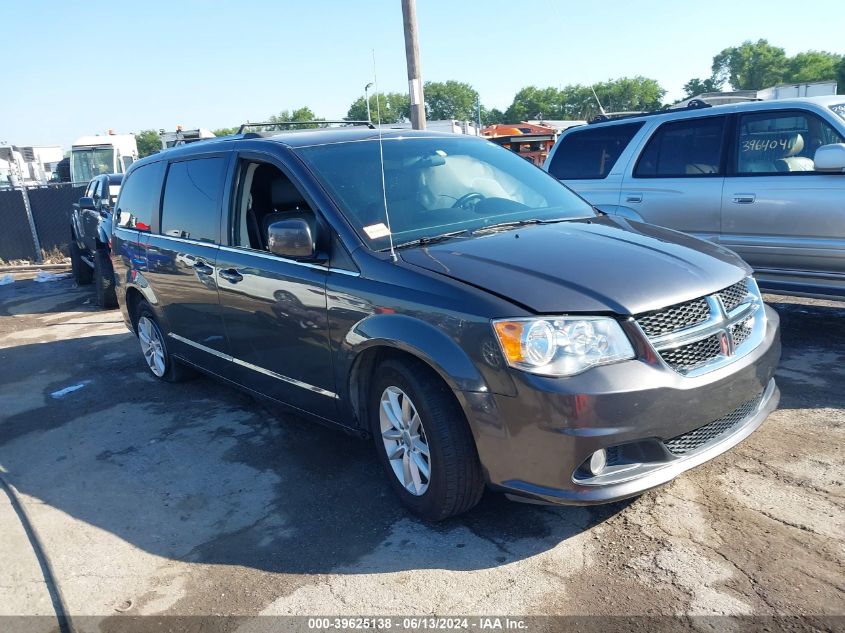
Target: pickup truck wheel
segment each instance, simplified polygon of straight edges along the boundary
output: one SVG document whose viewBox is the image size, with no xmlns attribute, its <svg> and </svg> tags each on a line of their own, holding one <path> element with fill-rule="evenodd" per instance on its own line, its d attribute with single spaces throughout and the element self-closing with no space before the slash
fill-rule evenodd
<svg viewBox="0 0 845 633">
<path fill-rule="evenodd" d="M 72 270 L 72 276 L 77 285 L 85 285 L 92 283 L 93 272 L 89 266 L 82 260 L 81 251 L 74 239 L 70 244 L 70 255 Z"/>
<path fill-rule="evenodd" d="M 142 301 L 138 306 L 137 310 L 138 318 L 136 326 L 136 330 L 143 356 L 148 367 L 155 377 L 167 382 L 180 382 L 193 376 L 195 372 L 191 369 L 181 364 L 171 356 L 167 347 L 166 339 L 149 305 Z"/>
<path fill-rule="evenodd" d="M 94 254 L 94 278 L 96 287 L 97 301 L 100 307 L 106 309 L 112 309 L 117 307 L 117 300 L 115 290 L 114 275 L 112 265 L 108 253 L 104 250 L 97 249 Z"/>
<path fill-rule="evenodd" d="M 484 480 L 474 441 L 465 417 L 449 388 L 429 367 L 418 361 L 387 360 L 377 368 L 372 385 L 370 402 L 371 426 L 377 452 L 392 487 L 403 503 L 413 512 L 424 519 L 437 521 L 465 512 L 477 504 L 484 492 Z"/>
</svg>

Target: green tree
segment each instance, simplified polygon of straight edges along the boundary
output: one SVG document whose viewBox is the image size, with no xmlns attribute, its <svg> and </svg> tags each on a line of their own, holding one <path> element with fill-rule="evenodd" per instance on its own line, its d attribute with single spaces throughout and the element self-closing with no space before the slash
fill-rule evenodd
<svg viewBox="0 0 845 633">
<path fill-rule="evenodd" d="M 832 80 L 837 78 L 837 69 L 844 59 L 842 55 L 821 51 L 812 51 L 800 52 L 788 60 L 788 72 L 785 80 L 791 83 L 799 83 Z"/>
<path fill-rule="evenodd" d="M 637 111 L 652 111 L 660 108 L 665 91 L 655 80 L 639 76 L 631 78 L 625 77 L 598 83 L 591 87 L 579 84 L 568 85 L 560 89 L 552 87 L 542 88 L 531 86 L 521 89 L 515 96 L 513 102 L 504 114 L 505 122 L 512 123 L 533 119 L 558 119 L 571 120 L 590 119 L 600 112 L 596 96 L 606 112 Z"/>
<path fill-rule="evenodd" d="M 476 120 L 478 114 L 477 110 L 478 104 L 478 92 L 469 84 L 452 80 L 444 82 L 425 82 L 424 87 L 426 114 L 427 118 L 433 120 L 453 119 L 466 120 Z"/>
<path fill-rule="evenodd" d="M 845 94 L 845 57 L 843 57 L 842 61 L 838 64 L 836 77 L 838 85 L 838 94 Z"/>
<path fill-rule="evenodd" d="M 747 41 L 737 47 L 730 47 L 723 50 L 713 58 L 712 70 L 714 76 L 723 81 L 727 80 L 735 90 L 757 90 L 782 83 L 789 73 L 789 61 L 785 53 L 784 49 L 770 45 L 767 40 L 761 39 L 756 42 Z"/>
<path fill-rule="evenodd" d="M 694 78 L 690 79 L 683 87 L 685 94 L 685 98 L 690 98 L 704 93 L 719 92 L 722 88 L 722 82 L 717 76 L 712 76 L 706 79 Z"/>
<path fill-rule="evenodd" d="M 381 121 L 386 124 L 393 124 L 407 121 L 410 117 L 410 100 L 407 94 L 391 92 L 393 93 L 378 93 L 378 104 L 376 94 L 369 94 L 370 108 L 370 116 L 373 121 L 377 121 L 379 108 L 381 116 Z M 368 118 L 367 105 L 363 97 L 359 97 L 350 106 L 345 118 L 349 120 L 366 121 Z"/>
<path fill-rule="evenodd" d="M 607 112 L 643 111 L 653 111 L 662 108 L 662 100 L 666 92 L 656 80 L 640 76 L 636 76 L 631 78 L 625 77 L 600 83 L 594 85 L 593 89 Z M 585 98 L 584 89 L 577 92 L 583 105 L 577 118 L 588 119 L 598 113 L 598 105 L 594 100 L 590 101 L 589 96 Z"/>
<path fill-rule="evenodd" d="M 323 119 L 317 117 L 309 107 L 305 106 L 292 110 L 283 110 L 277 115 L 271 115 L 268 120 L 269 123 L 284 123 L 296 121 L 309 122 L 314 122 L 313 124 L 309 124 L 298 126 L 285 126 L 285 129 L 300 129 L 317 127 L 321 127 L 319 124 Z"/>
<path fill-rule="evenodd" d="M 505 122 L 505 113 L 497 108 L 490 109 L 489 111 L 482 107 L 482 121 L 483 125 L 491 125 Z"/>
<path fill-rule="evenodd" d="M 146 130 L 142 130 L 135 135 L 139 158 L 145 157 L 155 153 L 162 149 L 161 140 L 159 136 L 159 133 L 151 129 Z"/>
<path fill-rule="evenodd" d="M 214 135 L 219 137 L 223 136 L 227 136 L 235 134 L 239 131 L 239 127 L 231 127 L 229 128 L 222 128 L 216 129 L 212 131 Z"/>
<path fill-rule="evenodd" d="M 562 96 L 560 91 L 554 87 L 540 88 L 529 86 L 521 89 L 515 95 L 513 101 L 504 113 L 504 122 L 512 123 L 537 118 L 556 119 L 560 118 Z"/>
</svg>

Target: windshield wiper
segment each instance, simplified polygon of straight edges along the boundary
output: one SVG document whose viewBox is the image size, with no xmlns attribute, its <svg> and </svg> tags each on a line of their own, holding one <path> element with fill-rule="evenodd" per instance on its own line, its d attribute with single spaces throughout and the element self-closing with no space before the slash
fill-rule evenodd
<svg viewBox="0 0 845 633">
<path fill-rule="evenodd" d="M 550 224 L 567 221 L 571 218 L 542 219 L 533 218 L 527 219 L 502 222 L 481 227 L 472 231 L 471 235 L 482 234 L 488 232 L 495 232 L 519 227 L 529 225 Z"/>
<path fill-rule="evenodd" d="M 394 246 L 395 249 L 413 246 L 419 246 L 431 244 L 447 240 L 455 237 L 466 236 L 472 234 L 466 229 L 459 230 L 431 236 L 426 236 L 413 240 L 408 241 Z"/>
</svg>

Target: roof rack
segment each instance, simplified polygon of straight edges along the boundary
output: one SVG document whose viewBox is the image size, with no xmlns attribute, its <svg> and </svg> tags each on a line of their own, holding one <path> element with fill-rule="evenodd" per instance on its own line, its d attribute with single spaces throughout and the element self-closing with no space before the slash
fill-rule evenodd
<svg viewBox="0 0 845 633">
<path fill-rule="evenodd" d="M 607 114 L 599 114 L 588 122 L 592 124 L 631 118 L 658 115 L 687 110 L 694 110 L 712 107 L 712 105 L 700 99 L 692 99 L 687 105 L 681 108 L 668 108 L 650 112 L 632 113 L 626 113 L 615 116 L 611 113 Z"/>
<path fill-rule="evenodd" d="M 317 127 L 330 125 L 361 126 L 366 126 L 372 129 L 376 129 L 371 121 L 355 120 L 312 120 L 310 121 L 261 122 L 257 123 L 244 123 L 239 127 L 238 134 L 250 133 L 249 128 L 264 128 L 262 132 L 272 132 L 293 126 L 313 126 Z M 261 132 L 250 132 L 254 134 L 261 134 Z"/>
</svg>

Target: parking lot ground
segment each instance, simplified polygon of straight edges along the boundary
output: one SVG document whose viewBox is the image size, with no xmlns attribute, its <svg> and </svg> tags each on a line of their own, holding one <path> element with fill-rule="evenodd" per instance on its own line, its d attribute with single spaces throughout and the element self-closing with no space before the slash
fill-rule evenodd
<svg viewBox="0 0 845 633">
<path fill-rule="evenodd" d="M 784 354 L 778 380 L 783 394 L 780 409 L 750 438 L 730 452 L 633 501 L 602 507 L 549 507 L 517 504 L 491 493 L 469 514 L 433 526 L 404 513 L 381 475 L 370 443 L 272 410 L 240 392 L 204 377 L 179 385 L 159 383 L 147 373 L 134 336 L 127 331 L 118 312 L 97 310 L 90 288 L 74 288 L 70 280 L 40 284 L 20 279 L 0 302 L 0 465 L 39 541 L 68 613 L 119 618 L 147 614 L 292 614 L 309 615 L 544 614 L 845 615 L 845 458 L 845 303 L 767 296 L 782 317 Z M 0 615 L 54 614 L 44 570 L 9 498 L 0 492 Z"/>
</svg>

